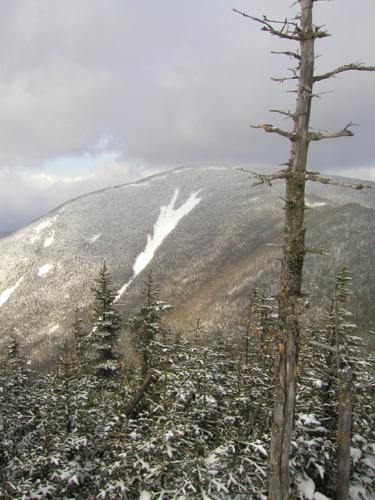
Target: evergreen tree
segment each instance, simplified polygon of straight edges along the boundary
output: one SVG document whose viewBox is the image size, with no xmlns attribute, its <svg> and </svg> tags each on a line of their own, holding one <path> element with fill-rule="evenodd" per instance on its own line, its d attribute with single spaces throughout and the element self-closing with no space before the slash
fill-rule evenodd
<svg viewBox="0 0 375 500">
<path fill-rule="evenodd" d="M 159 299 L 159 290 L 154 281 L 152 271 L 150 271 L 144 284 L 143 294 L 144 296 L 144 302 L 130 323 L 130 328 L 132 333 L 135 338 L 135 343 L 140 353 L 142 364 L 142 375 L 145 376 L 151 368 L 155 367 L 158 356 L 156 343 L 157 339 L 163 339 L 167 334 L 168 330 L 162 319 L 162 315 L 172 307 Z"/>
<path fill-rule="evenodd" d="M 6 337 L 5 351 L 0 364 L 0 480 L 6 480 L 8 475 L 6 469 L 6 467 L 13 456 L 17 457 L 21 452 L 24 440 L 31 427 L 30 423 L 33 413 L 33 396 L 31 388 L 31 375 L 30 371 L 27 367 L 27 360 L 22 351 L 21 343 L 16 333 L 12 330 Z"/>
<path fill-rule="evenodd" d="M 115 305 L 115 301 L 116 295 L 112 287 L 112 279 L 104 260 L 99 271 L 99 275 L 96 280 L 96 286 L 92 288 L 94 295 L 93 327 L 89 338 L 91 345 L 92 364 L 96 375 L 101 378 L 112 378 L 118 375 L 118 355 L 116 351 L 116 346 L 121 325 L 121 319 Z"/>
<path fill-rule="evenodd" d="M 73 346 L 74 346 L 73 352 L 74 362 L 75 366 L 74 367 L 78 375 L 82 375 L 87 372 L 88 368 L 89 356 L 89 339 L 87 333 L 84 328 L 82 320 L 80 316 L 77 306 L 74 310 L 74 319 L 72 325 Z"/>
<path fill-rule="evenodd" d="M 337 488 L 348 482 L 348 476 L 344 480 L 338 468 L 338 447 L 344 443 L 350 444 L 350 432 L 345 435 L 340 432 L 339 417 L 340 411 L 339 396 L 343 391 L 343 382 L 342 375 L 349 369 L 354 371 L 353 390 L 352 457 L 350 483 L 345 486 L 353 492 L 352 498 L 371 498 L 370 492 L 374 490 L 375 475 L 372 464 L 374 459 L 374 407 L 375 403 L 372 392 L 371 362 L 366 359 L 361 339 L 351 334 L 355 328 L 348 306 L 351 278 L 347 270 L 344 266 L 337 273 L 333 290 L 333 296 L 327 312 L 313 324 L 308 325 L 301 343 L 300 383 L 301 387 L 297 403 L 295 446 L 291 463 L 294 471 L 295 484 L 300 491 L 308 484 L 317 494 L 323 494 L 330 498 L 344 498 Z M 350 463 L 350 456 L 345 459 Z"/>
</svg>

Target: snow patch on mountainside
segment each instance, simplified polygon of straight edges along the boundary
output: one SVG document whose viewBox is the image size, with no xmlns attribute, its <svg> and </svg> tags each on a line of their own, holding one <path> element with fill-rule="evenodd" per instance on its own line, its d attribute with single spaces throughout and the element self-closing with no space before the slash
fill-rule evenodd
<svg viewBox="0 0 375 500">
<path fill-rule="evenodd" d="M 199 191 L 191 193 L 188 199 L 179 207 L 175 209 L 175 205 L 180 190 L 177 187 L 169 204 L 160 206 L 160 213 L 158 218 L 154 225 L 153 231 L 153 235 L 148 234 L 145 248 L 137 257 L 133 266 L 133 277 L 118 291 L 116 300 L 118 300 L 137 275 L 147 266 L 154 256 L 155 252 L 165 239 L 175 228 L 184 216 L 185 216 L 190 212 L 200 203 L 201 199 L 198 197 Z"/>
<path fill-rule="evenodd" d="M 204 170 L 218 171 L 227 170 L 227 167 L 215 166 L 208 166 L 204 168 L 206 169 Z"/>
<path fill-rule="evenodd" d="M 35 243 L 39 237 L 41 232 L 45 229 L 53 225 L 57 218 L 56 216 L 45 220 L 40 223 L 34 228 L 32 233 L 30 237 L 29 238 L 31 243 Z"/>
<path fill-rule="evenodd" d="M 53 243 L 54 239 L 54 232 L 53 232 L 45 239 L 44 244 L 44 248 L 48 248 Z"/>
<path fill-rule="evenodd" d="M 91 244 L 95 243 L 101 236 L 101 234 L 99 233 L 97 234 L 95 234 L 91 237 L 87 238 L 87 241 Z"/>
<path fill-rule="evenodd" d="M 18 287 L 20 285 L 24 278 L 22 275 L 12 287 L 10 287 L 4 291 L 0 294 L 0 307 L 9 299 L 12 294 Z"/>
<path fill-rule="evenodd" d="M 49 328 L 48 332 L 49 334 L 53 334 L 55 332 L 59 329 L 59 324 L 52 324 Z"/>
<path fill-rule="evenodd" d="M 177 209 L 174 208 L 179 192 L 177 188 L 169 205 L 161 206 L 159 216 L 154 226 L 153 236 L 149 234 L 147 237 L 147 243 L 144 251 L 139 254 L 133 266 L 134 276 L 138 275 L 148 264 L 152 259 L 156 250 L 167 236 L 172 232 L 182 218 L 190 212 L 201 200 L 198 196 L 198 192 L 192 193 L 186 202 Z"/>
<path fill-rule="evenodd" d="M 196 169 L 193 167 L 181 167 L 183 168 L 178 168 L 169 172 L 168 173 L 176 175 L 186 173 L 184 172 L 190 171 Z"/>
<path fill-rule="evenodd" d="M 52 268 L 53 267 L 52 264 L 46 264 L 42 266 L 41 266 L 38 271 L 38 276 L 42 277 L 46 275 Z"/>
<path fill-rule="evenodd" d="M 115 300 L 116 303 L 119 299 L 121 297 L 128 287 L 132 282 L 134 280 L 135 276 L 133 274 L 133 277 L 118 290 Z"/>
<path fill-rule="evenodd" d="M 327 205 L 327 203 L 325 202 L 312 202 L 306 201 L 305 204 L 307 208 L 314 208 L 323 207 Z"/>
</svg>

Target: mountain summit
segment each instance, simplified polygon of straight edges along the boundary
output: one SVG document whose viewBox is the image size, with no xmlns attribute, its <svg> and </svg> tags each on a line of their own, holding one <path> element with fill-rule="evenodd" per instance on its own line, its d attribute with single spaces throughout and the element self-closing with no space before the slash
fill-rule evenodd
<svg viewBox="0 0 375 500">
<path fill-rule="evenodd" d="M 175 306 L 168 320 L 177 327 L 188 331 L 192 322 L 198 318 L 211 330 L 221 330 L 240 327 L 251 290 L 254 286 L 266 286 L 270 294 L 277 295 L 280 249 L 283 227 L 283 182 L 277 182 L 272 186 L 253 186 L 249 175 L 235 167 L 213 166 L 179 168 L 133 183 L 106 189 L 72 200 L 33 223 L 0 240 L 0 315 L 2 332 L 15 328 L 24 339 L 35 359 L 45 360 L 70 327 L 75 306 L 88 314 L 93 299 L 91 289 L 101 263 L 104 258 L 112 274 L 120 309 L 126 319 L 140 300 L 142 285 L 147 271 L 152 269 L 161 289 L 161 298 Z M 308 254 L 305 269 L 305 290 L 309 302 L 319 305 L 325 304 L 333 282 L 334 270 L 345 264 L 353 274 L 354 290 L 353 308 L 362 336 L 374 326 L 375 267 L 373 250 L 375 229 L 375 189 L 358 191 L 313 183 L 308 186 L 307 240 L 309 246 L 327 251 L 329 255 Z"/>
</svg>

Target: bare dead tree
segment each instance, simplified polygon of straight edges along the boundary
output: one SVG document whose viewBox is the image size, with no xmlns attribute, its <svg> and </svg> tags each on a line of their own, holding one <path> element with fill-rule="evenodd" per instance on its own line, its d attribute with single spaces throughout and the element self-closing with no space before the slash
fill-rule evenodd
<svg viewBox="0 0 375 500">
<path fill-rule="evenodd" d="M 281 39 L 296 42 L 299 46 L 296 51 L 287 51 L 277 52 L 294 59 L 297 63 L 291 77 L 276 80 L 283 82 L 289 80 L 297 80 L 297 97 L 295 111 L 271 110 L 293 120 L 293 127 L 291 131 L 284 130 L 268 123 L 255 126 L 269 133 L 273 133 L 288 139 L 291 143 L 290 157 L 285 169 L 270 175 L 256 175 L 258 183 L 270 183 L 276 179 L 285 179 L 286 187 L 284 236 L 279 303 L 280 332 L 279 355 L 275 393 L 275 402 L 271 436 L 268 479 L 269 483 L 269 499 L 274 500 L 289 499 L 290 481 L 289 462 L 296 396 L 298 345 L 300 332 L 299 317 L 299 305 L 301 294 L 304 259 L 307 250 L 305 246 L 305 189 L 306 181 L 322 182 L 324 184 L 337 184 L 334 180 L 320 176 L 319 172 L 307 171 L 308 150 L 310 142 L 339 137 L 349 137 L 353 135 L 350 123 L 337 132 L 313 132 L 309 126 L 314 84 L 347 71 L 375 71 L 375 66 L 370 67 L 357 63 L 346 64 L 321 75 L 314 75 L 314 40 L 330 36 L 323 27 L 313 24 L 313 8 L 315 0 L 296 0 L 300 4 L 299 13 L 291 20 L 274 21 L 264 16 L 260 18 L 235 10 L 236 12 L 260 25 L 262 30 Z M 362 184 L 344 186 L 362 190 Z"/>
</svg>

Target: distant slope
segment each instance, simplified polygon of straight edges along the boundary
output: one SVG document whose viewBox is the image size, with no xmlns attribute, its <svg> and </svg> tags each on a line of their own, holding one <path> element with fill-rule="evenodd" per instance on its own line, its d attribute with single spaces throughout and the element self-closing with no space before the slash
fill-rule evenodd
<svg viewBox="0 0 375 500">
<path fill-rule="evenodd" d="M 74 305 L 88 312 L 92 296 L 90 290 L 102 259 L 106 259 L 113 276 L 120 307 L 126 317 L 139 302 L 143 280 L 148 270 L 152 268 L 161 287 L 163 298 L 175 306 L 169 321 L 179 327 L 188 328 L 192 320 L 198 317 L 213 329 L 239 327 L 249 292 L 254 285 L 268 283 L 273 294 L 277 294 L 280 248 L 269 244 L 282 242 L 283 184 L 253 187 L 248 175 L 232 167 L 205 166 L 180 168 L 130 184 L 107 189 L 70 201 L 44 217 L 0 241 L 0 319 L 3 331 L 16 326 L 37 359 L 48 357 L 71 323 Z M 315 184 L 308 185 L 308 244 L 331 251 L 330 257 L 307 255 L 305 289 L 311 293 L 311 300 L 319 304 L 325 298 L 321 290 L 331 288 L 331 269 L 346 263 L 354 275 L 354 302 L 356 314 L 362 325 L 363 332 L 374 326 L 375 266 L 374 258 L 375 210 L 375 190 L 356 191 Z"/>
</svg>

